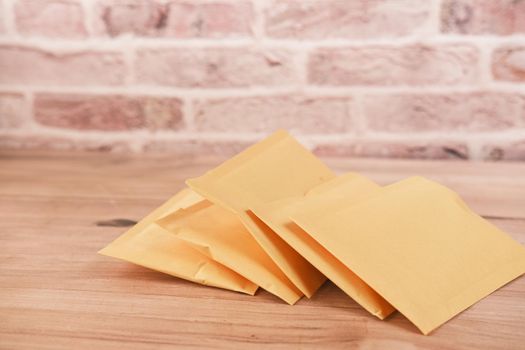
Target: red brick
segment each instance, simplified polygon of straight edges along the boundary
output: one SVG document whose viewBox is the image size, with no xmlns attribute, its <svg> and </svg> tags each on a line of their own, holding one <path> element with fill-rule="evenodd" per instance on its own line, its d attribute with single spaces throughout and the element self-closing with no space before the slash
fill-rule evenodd
<svg viewBox="0 0 525 350">
<path fill-rule="evenodd" d="M 266 97 L 255 97 L 206 100 L 196 102 L 194 107 L 196 128 L 202 131 L 251 132 L 272 132 L 280 128 L 311 134 L 334 133 L 349 131 L 352 126 L 350 108 L 351 100 L 346 98 L 324 97 L 284 96 L 268 96 Z"/>
<path fill-rule="evenodd" d="M 320 157 L 342 157 L 346 158 L 351 157 L 392 158 L 427 159 L 469 159 L 469 154 L 468 149 L 465 144 L 453 141 L 446 142 L 398 141 L 360 141 L 337 143 L 322 143 L 313 148 L 313 152 Z"/>
<path fill-rule="evenodd" d="M 336 0 L 322 0 L 313 1 L 282 1 L 267 7 L 265 11 L 266 23 L 266 31 L 269 36 L 283 38 L 317 39 L 330 38 L 365 38 L 398 37 L 413 34 L 422 28 L 428 19 L 431 5 L 429 1 L 413 0 L 398 0 L 394 2 L 386 0 L 373 1 L 363 0 L 344 1 Z"/>
<path fill-rule="evenodd" d="M 525 82 L 525 46 L 515 46 L 511 47 L 503 47 L 498 49 L 493 53 L 492 66 L 492 71 L 494 76 L 497 80 L 501 80 L 521 82 Z"/>
<path fill-rule="evenodd" d="M 69 53 L 59 53 L 24 47 L 8 46 L 0 46 L 0 84 L 34 84 L 59 85 L 116 85 L 124 83 L 125 69 L 123 58 L 120 54 L 114 53 L 83 52 Z"/>
<path fill-rule="evenodd" d="M 441 22 L 442 31 L 449 33 L 474 34 L 483 34 L 506 35 L 525 32 L 525 2 L 512 0 L 446 0 L 442 3 Z"/>
<path fill-rule="evenodd" d="M 292 53 L 284 50 L 273 50 L 263 51 L 244 48 L 204 48 L 200 49 L 178 48 L 174 49 L 142 50 L 138 52 L 136 66 L 138 83 L 165 85 L 184 87 L 211 87 L 216 88 L 223 87 L 268 86 L 285 85 L 297 82 Z"/>
<path fill-rule="evenodd" d="M 175 98 L 168 98 L 164 99 L 151 97 L 96 95 L 82 95 L 40 94 L 35 97 L 34 108 L 35 118 L 40 124 L 53 127 L 82 130 L 110 130 L 119 131 L 137 129 L 148 129 L 152 130 L 163 129 L 177 130 L 183 126 L 183 117 L 181 109 L 182 102 Z"/>
<path fill-rule="evenodd" d="M 95 23 L 95 27 L 97 34 L 106 34 L 112 36 L 116 36 L 129 33 L 137 35 L 157 35 L 161 29 L 165 26 L 168 13 L 166 6 L 159 1 L 139 0 L 123 0 L 105 1 L 98 2 L 95 6 L 96 19 Z"/>
<path fill-rule="evenodd" d="M 28 120 L 28 109 L 26 101 L 23 95 L 18 93 L 8 93 L 0 92 L 0 129 L 6 129 L 19 127 L 25 124 Z"/>
<path fill-rule="evenodd" d="M 508 129 L 515 127 L 520 124 L 520 120 L 525 118 L 525 101 L 523 96 L 512 94 L 478 92 L 476 93 L 429 94 L 369 95 L 364 100 L 364 112 L 369 128 L 376 131 L 399 132 L 425 131 L 429 132 L 442 130 L 447 131 L 488 131 Z"/>
<path fill-rule="evenodd" d="M 24 35 L 67 38 L 82 38 L 86 36 L 86 30 L 84 26 L 83 17 L 84 16 L 81 5 L 79 1 L 69 0 L 17 0 L 15 7 L 15 21 L 18 32 Z"/>
<path fill-rule="evenodd" d="M 484 160 L 497 161 L 503 160 L 506 161 L 525 161 L 525 139 L 520 141 L 485 145 L 482 150 Z M 525 136 L 525 130 L 524 133 Z"/>
<path fill-rule="evenodd" d="M 226 37 L 245 37 L 251 35 L 251 25 L 254 19 L 252 9 L 250 2 L 242 1 L 220 3 L 196 3 L 180 1 L 170 3 L 168 8 L 169 14 L 164 34 L 168 36 L 184 38 L 194 38 L 203 37 L 207 38 Z"/>
<path fill-rule="evenodd" d="M 111 36 L 116 36 L 124 34 L 132 34 L 140 36 L 163 36 L 183 38 L 191 38 L 206 37 L 204 38 L 247 36 L 251 33 L 250 23 L 253 19 L 251 4 L 244 1 L 219 3 L 194 3 L 186 1 L 172 1 L 165 3 L 158 1 L 134 0 L 116 0 L 99 2 L 96 12 L 98 16 L 96 24 L 97 31 L 101 34 L 107 34 Z"/>
<path fill-rule="evenodd" d="M 383 46 L 331 49 L 320 49 L 313 53 L 309 62 L 309 81 L 315 84 L 340 86 L 349 85 L 429 85 L 441 84 L 446 85 L 475 83 L 479 74 L 477 66 L 479 58 L 479 52 L 474 47 L 463 45 L 448 45 L 434 46 L 415 45 L 398 47 Z"/>
</svg>

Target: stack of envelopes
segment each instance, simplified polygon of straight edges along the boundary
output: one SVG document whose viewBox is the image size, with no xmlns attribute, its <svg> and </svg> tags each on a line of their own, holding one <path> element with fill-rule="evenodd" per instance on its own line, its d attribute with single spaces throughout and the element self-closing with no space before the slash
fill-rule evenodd
<svg viewBox="0 0 525 350">
<path fill-rule="evenodd" d="M 254 145 L 200 177 L 187 180 L 187 187 L 99 252 L 191 281 L 253 295 L 259 286 L 292 305 L 303 296 L 311 297 L 328 278 L 370 313 L 383 320 L 396 309 L 426 334 L 506 283 L 525 273 L 525 249 L 506 234 L 470 210 L 457 194 L 442 185 L 421 177 L 414 177 L 383 187 L 358 174 L 352 173 L 338 176 L 286 132 L 280 131 Z"/>
</svg>

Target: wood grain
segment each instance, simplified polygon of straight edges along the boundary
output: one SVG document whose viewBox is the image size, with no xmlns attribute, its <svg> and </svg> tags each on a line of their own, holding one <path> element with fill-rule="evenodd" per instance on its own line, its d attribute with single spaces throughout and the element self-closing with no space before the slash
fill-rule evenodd
<svg viewBox="0 0 525 350">
<path fill-rule="evenodd" d="M 380 321 L 366 312 L 331 283 L 326 283 L 311 300 L 304 299 L 291 307 L 262 290 L 254 297 L 198 285 L 129 264 L 97 255 L 96 251 L 123 232 L 125 228 L 99 224 L 117 219 L 138 220 L 182 187 L 184 178 L 198 175 L 219 163 L 222 159 L 190 156 L 123 156 L 98 154 L 13 152 L 0 155 L 0 349 L 159 349 L 166 348 L 259 348 L 267 345 L 272 348 L 445 349 L 523 349 L 525 345 L 525 277 L 518 278 L 462 313 L 428 336 L 424 336 L 400 314 L 396 313 L 386 321 Z M 442 182 L 460 193 L 475 210 L 525 245 L 525 164 L 370 160 L 326 160 L 338 172 L 357 171 L 384 185 L 410 175 L 424 175 Z"/>
</svg>

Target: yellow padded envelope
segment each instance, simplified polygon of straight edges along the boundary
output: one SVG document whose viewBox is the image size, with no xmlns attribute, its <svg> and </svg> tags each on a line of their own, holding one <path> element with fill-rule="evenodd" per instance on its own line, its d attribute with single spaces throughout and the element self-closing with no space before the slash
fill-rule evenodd
<svg viewBox="0 0 525 350">
<path fill-rule="evenodd" d="M 395 310 L 388 302 L 336 258 L 326 249 L 290 219 L 296 210 L 314 210 L 324 211 L 330 208 L 336 208 L 342 205 L 356 203 L 364 197 L 370 196 L 380 190 L 380 186 L 362 176 L 353 173 L 349 173 L 326 182 L 309 191 L 306 196 L 292 197 L 262 204 L 252 207 L 253 212 L 291 246 L 348 295 L 371 313 L 383 320 Z"/>
<path fill-rule="evenodd" d="M 292 219 L 417 326 L 425 335 L 474 303 L 525 272 L 525 249 L 509 236 L 470 210 L 454 192 L 438 184 L 420 177 L 415 177 L 387 186 L 378 193 L 356 204 L 350 204 L 319 216 L 310 210 L 293 214 Z"/>
<path fill-rule="evenodd" d="M 235 271 L 249 280 L 289 303 L 294 304 L 303 294 L 292 285 L 286 276 L 260 246 L 242 224 L 237 215 L 223 208 L 208 201 L 204 200 L 188 208 L 179 210 L 157 221 L 159 225 L 178 237 L 188 242 L 210 257 Z"/>
<path fill-rule="evenodd" d="M 121 259 L 139 265 L 184 279 L 203 284 L 241 292 L 253 295 L 257 289 L 256 285 L 224 266 L 196 250 L 188 244 L 153 222 L 159 218 L 173 211 L 194 204 L 203 198 L 186 188 L 177 194 L 99 252 L 101 254 Z"/>
<path fill-rule="evenodd" d="M 303 195 L 311 188 L 335 176 L 332 171 L 288 134 L 284 131 L 278 131 L 266 139 L 254 145 L 202 176 L 187 181 L 188 186 L 214 203 L 222 206 L 236 213 L 251 234 L 296 287 L 309 297 L 314 293 L 325 280 L 324 276 L 249 210 L 254 205 L 292 196 Z"/>
</svg>

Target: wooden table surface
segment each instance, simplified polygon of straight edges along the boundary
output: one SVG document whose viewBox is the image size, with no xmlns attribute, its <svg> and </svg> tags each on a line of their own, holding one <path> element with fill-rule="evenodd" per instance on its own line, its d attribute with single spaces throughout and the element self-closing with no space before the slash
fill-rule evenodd
<svg viewBox="0 0 525 350">
<path fill-rule="evenodd" d="M 525 277 L 518 278 L 451 320 L 428 336 L 424 336 L 398 312 L 383 322 L 371 316 L 330 282 L 326 283 L 311 300 L 301 299 L 296 306 L 288 306 L 272 295 L 262 290 L 251 296 L 199 285 L 96 254 L 98 250 L 122 233 L 126 228 L 103 225 L 114 219 L 138 220 L 180 189 L 184 179 L 198 175 L 219 163 L 220 159 L 184 156 L 125 156 L 101 154 L 0 152 L 0 349 L 138 349 L 179 348 L 269 348 L 448 349 L 525 349 Z M 409 161 L 348 159 L 327 161 L 337 172 L 358 171 L 383 185 L 411 175 L 424 175 L 441 182 L 456 190 L 479 213 L 525 245 L 525 164 Z"/>
</svg>

